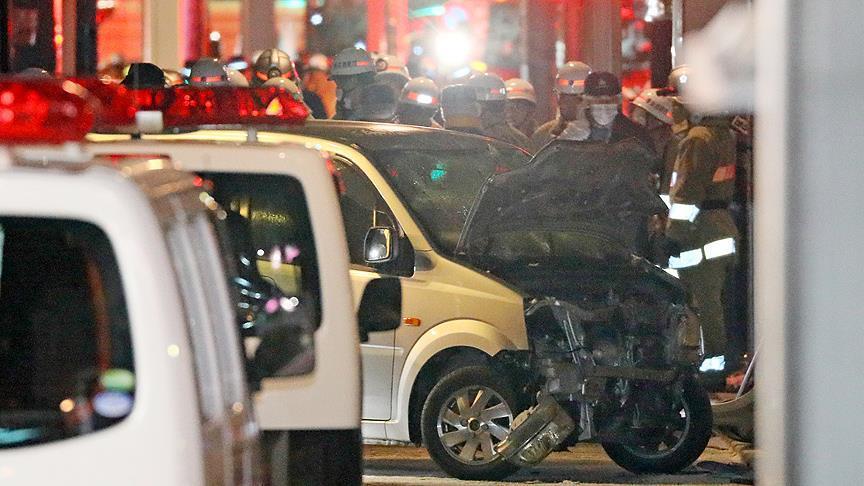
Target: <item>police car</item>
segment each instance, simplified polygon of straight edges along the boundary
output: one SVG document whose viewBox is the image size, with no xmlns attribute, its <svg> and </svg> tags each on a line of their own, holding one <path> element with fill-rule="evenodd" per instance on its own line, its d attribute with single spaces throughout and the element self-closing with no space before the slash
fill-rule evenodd
<svg viewBox="0 0 864 486">
<path fill-rule="evenodd" d="M 257 485 L 261 471 L 257 446 L 257 427 L 253 421 L 221 247 L 214 228 L 220 212 L 205 198 L 199 179 L 174 169 L 169 158 L 155 154 L 93 155 L 81 143 L 94 122 L 97 104 L 75 83 L 1 81 L 0 86 L 0 279 L 0 480 L 5 485 L 30 484 Z"/>
<path fill-rule="evenodd" d="M 249 280 L 263 281 L 268 285 L 251 285 L 247 295 L 269 285 L 285 298 L 240 303 L 268 311 L 268 306 L 287 311 L 287 317 L 309 332 L 287 337 L 282 346 L 270 348 L 271 358 L 263 359 L 259 337 L 268 333 L 268 323 L 241 319 L 247 350 L 256 354 L 256 365 L 250 372 L 259 378 L 254 396 L 255 411 L 262 430 L 271 479 L 274 484 L 360 484 L 362 477 L 362 451 L 360 439 L 360 335 L 376 342 L 379 334 L 390 334 L 400 324 L 401 288 L 398 280 L 371 276 L 355 289 L 356 303 L 352 298 L 346 241 L 336 189 L 337 161 L 321 148 L 273 131 L 273 125 L 300 124 L 306 117 L 305 107 L 279 89 L 187 88 L 176 90 L 147 90 L 130 92 L 138 109 L 136 134 L 91 133 L 85 151 L 96 156 L 135 156 L 159 153 L 180 168 L 195 174 L 215 204 L 219 205 L 245 229 L 249 241 L 241 241 L 237 261 Z M 390 250 L 386 238 L 376 239 L 383 231 L 371 233 L 367 247 L 384 255 Z M 292 362 L 274 367 L 273 362 L 290 356 Z M 156 134 L 141 133 L 148 125 Z"/>
</svg>

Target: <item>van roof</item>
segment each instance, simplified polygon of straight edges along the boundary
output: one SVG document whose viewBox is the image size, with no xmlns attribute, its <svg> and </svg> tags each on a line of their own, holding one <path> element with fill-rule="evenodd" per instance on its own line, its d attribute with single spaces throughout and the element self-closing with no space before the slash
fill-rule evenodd
<svg viewBox="0 0 864 486">
<path fill-rule="evenodd" d="M 325 120 L 308 120 L 304 124 L 293 126 L 281 126 L 267 127 L 267 131 L 304 135 L 340 143 L 373 152 L 384 150 L 426 149 L 433 150 L 472 150 L 483 149 L 490 144 L 517 148 L 508 143 L 482 136 L 447 130 L 387 123 Z"/>
</svg>

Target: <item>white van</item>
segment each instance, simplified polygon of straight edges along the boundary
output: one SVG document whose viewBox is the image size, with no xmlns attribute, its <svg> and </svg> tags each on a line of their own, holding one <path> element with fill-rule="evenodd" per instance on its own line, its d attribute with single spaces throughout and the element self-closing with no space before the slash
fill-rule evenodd
<svg viewBox="0 0 864 486">
<path fill-rule="evenodd" d="M 346 234 L 355 309 L 359 305 L 367 284 L 384 276 L 398 277 L 403 287 L 402 324 L 394 331 L 373 333 L 362 346 L 363 389 L 362 428 L 364 441 L 379 443 L 421 443 L 421 415 L 431 396 L 450 402 L 475 399 L 482 392 L 491 398 L 484 408 L 488 432 L 469 460 L 452 456 L 453 467 L 493 476 L 501 469 L 511 469 L 490 447 L 507 437 L 512 420 L 526 404 L 512 378 L 493 369 L 491 357 L 503 351 L 529 349 L 522 296 L 509 285 L 456 261 L 449 255 L 475 197 L 488 176 L 524 165 L 529 158 L 524 151 L 503 142 L 455 132 L 387 124 L 321 121 L 309 121 L 292 128 L 270 127 L 256 131 L 253 145 L 246 130 L 213 129 L 158 135 L 142 135 L 140 140 L 129 140 L 128 136 L 91 136 L 92 141 L 113 142 L 90 150 L 168 154 L 184 169 L 197 172 L 248 171 L 302 177 L 322 165 L 294 152 L 301 145 L 327 154 L 338 185 L 338 204 L 328 216 L 344 220 L 344 232 L 330 228 L 331 244 L 339 246 L 338 266 L 347 269 L 349 262 L 344 259 Z M 277 423 L 284 427 L 341 426 L 346 402 L 338 397 L 349 374 L 331 375 L 331 367 L 316 371 L 315 380 L 321 379 L 323 402 L 309 401 L 309 415 L 303 410 L 297 421 Z M 273 428 L 276 415 L 258 398 L 262 430 Z M 392 255 L 369 255 L 369 236 L 377 235 Z M 332 250 L 321 263 L 336 266 L 337 255 Z M 429 393 L 440 382 L 444 388 L 434 396 Z M 437 403 L 429 407 L 438 409 L 447 404 Z M 467 439 L 452 447 L 465 447 Z M 307 185 L 310 199 L 316 193 Z"/>
<path fill-rule="evenodd" d="M 0 483 L 5 485 L 94 484 L 153 485 L 260 485 L 257 427 L 252 419 L 240 349 L 220 248 L 211 220 L 215 213 L 202 202 L 194 177 L 172 169 L 169 159 L 152 155 L 120 159 L 86 155 L 75 140 L 84 137 L 88 123 L 84 101 L 58 85 L 44 83 L 37 87 L 4 81 L 0 85 L 4 116 L 0 117 L 0 140 L 16 140 L 17 146 L 0 141 L 0 345 Z"/>
</svg>

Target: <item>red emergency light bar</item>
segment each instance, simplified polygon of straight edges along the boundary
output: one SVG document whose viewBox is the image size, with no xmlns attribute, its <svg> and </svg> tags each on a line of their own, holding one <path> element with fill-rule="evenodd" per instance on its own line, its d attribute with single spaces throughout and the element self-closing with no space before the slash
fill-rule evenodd
<svg viewBox="0 0 864 486">
<path fill-rule="evenodd" d="M 53 144 L 82 140 L 91 129 L 100 111 L 99 103 L 89 96 L 87 90 L 72 81 L 42 80 L 22 80 L 9 79 L 0 81 L 0 143 Z"/>
<path fill-rule="evenodd" d="M 95 98 L 101 103 L 101 112 L 95 121 L 93 131 L 114 131 L 118 129 L 134 128 L 136 121 L 136 100 L 128 89 L 121 85 L 104 82 L 96 78 L 71 78 L 70 80 L 83 87 Z"/>
<path fill-rule="evenodd" d="M 162 112 L 164 127 L 185 127 L 215 125 L 235 125 L 240 124 L 261 125 L 299 124 L 309 116 L 309 111 L 305 104 L 296 100 L 290 92 L 282 88 L 274 87 L 253 88 L 215 87 L 198 88 L 192 87 L 145 89 L 132 90 L 136 105 L 139 111 L 157 111 Z"/>
</svg>

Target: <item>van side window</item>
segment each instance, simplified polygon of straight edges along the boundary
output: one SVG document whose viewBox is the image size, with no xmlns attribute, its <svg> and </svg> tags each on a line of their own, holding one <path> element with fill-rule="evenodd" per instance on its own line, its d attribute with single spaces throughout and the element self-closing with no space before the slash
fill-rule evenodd
<svg viewBox="0 0 864 486">
<path fill-rule="evenodd" d="M 66 439 L 98 431 L 121 421 L 131 413 L 134 404 L 135 382 L 133 355 L 128 316 L 118 267 L 109 239 L 97 226 L 80 221 L 40 218 L 0 217 L 0 448 L 13 448 Z"/>
<path fill-rule="evenodd" d="M 397 221 L 384 202 L 378 191 L 362 171 L 344 159 L 334 158 L 333 162 L 337 172 L 336 176 L 340 186 L 339 200 L 345 227 L 351 264 L 367 266 L 364 257 L 364 243 L 367 232 L 372 226 L 394 226 Z"/>
</svg>

